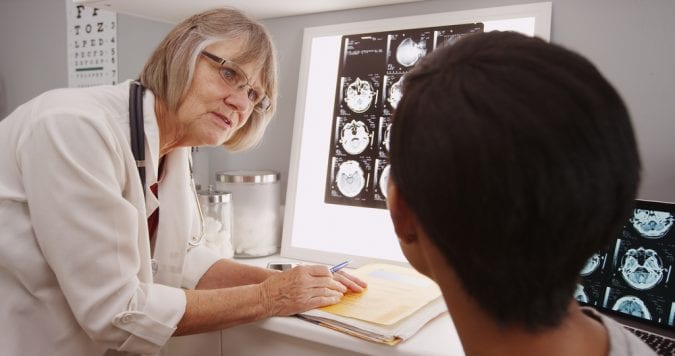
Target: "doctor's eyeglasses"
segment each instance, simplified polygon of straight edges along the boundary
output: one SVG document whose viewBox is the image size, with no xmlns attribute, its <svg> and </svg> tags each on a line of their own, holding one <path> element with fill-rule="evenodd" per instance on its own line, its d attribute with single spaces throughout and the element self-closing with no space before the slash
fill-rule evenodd
<svg viewBox="0 0 675 356">
<path fill-rule="evenodd" d="M 263 93 L 263 92 L 252 87 L 244 71 L 233 61 L 221 58 L 206 51 L 202 51 L 201 55 L 220 66 L 219 73 L 222 79 L 231 87 L 238 90 L 246 90 L 247 97 L 252 104 L 255 111 L 263 113 L 268 112 L 271 106 L 271 102 L 268 96 Z"/>
</svg>

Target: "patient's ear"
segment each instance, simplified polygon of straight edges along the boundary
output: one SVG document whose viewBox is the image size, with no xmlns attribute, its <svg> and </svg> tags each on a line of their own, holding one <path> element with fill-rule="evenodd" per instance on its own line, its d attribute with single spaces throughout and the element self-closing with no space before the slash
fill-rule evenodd
<svg viewBox="0 0 675 356">
<path fill-rule="evenodd" d="M 393 224 L 402 252 L 410 264 L 421 273 L 431 277 L 432 268 L 429 264 L 425 248 L 426 245 L 425 240 L 426 239 L 424 231 L 418 223 L 416 215 L 410 208 L 395 183 L 390 178 L 388 186 L 387 202 Z"/>
<path fill-rule="evenodd" d="M 396 233 L 401 243 L 407 244 L 417 241 L 417 223 L 415 215 L 409 207 L 392 179 L 389 179 L 387 190 L 387 204 L 394 227 Z"/>
</svg>

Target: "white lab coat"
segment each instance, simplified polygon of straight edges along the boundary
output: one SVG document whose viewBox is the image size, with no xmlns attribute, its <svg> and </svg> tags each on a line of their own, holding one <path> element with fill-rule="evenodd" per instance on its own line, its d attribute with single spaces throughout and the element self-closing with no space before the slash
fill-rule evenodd
<svg viewBox="0 0 675 356">
<path fill-rule="evenodd" d="M 138 354 L 157 354 L 172 334 L 184 313 L 186 300 L 183 288 L 193 288 L 204 273 L 218 258 L 204 246 L 189 249 L 187 242 L 199 229 L 188 169 L 189 149 L 178 149 L 165 156 L 165 174 L 159 185 L 160 202 L 148 191 L 146 203 L 130 146 L 128 99 L 130 81 L 118 85 L 79 89 L 61 89 L 48 92 L 21 106 L 0 123 L 0 353 L 10 355 L 103 355 L 108 348 Z M 153 94 L 147 90 L 143 99 L 148 185 L 156 182 L 159 142 Z M 162 202 L 154 257 L 158 272 L 153 276 L 146 218 Z"/>
</svg>

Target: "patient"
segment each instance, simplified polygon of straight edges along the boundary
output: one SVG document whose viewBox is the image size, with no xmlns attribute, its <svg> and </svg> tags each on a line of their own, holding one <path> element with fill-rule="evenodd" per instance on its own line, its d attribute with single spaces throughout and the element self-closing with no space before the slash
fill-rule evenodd
<svg viewBox="0 0 675 356">
<path fill-rule="evenodd" d="M 391 169 L 387 203 L 402 250 L 413 266 L 439 283 L 466 355 L 653 355 L 652 351 L 635 336 L 610 319 L 578 306 L 573 296 L 578 275 L 587 259 L 616 236 L 631 211 L 639 182 L 640 162 L 628 112 L 617 92 L 588 60 L 573 52 L 541 40 L 509 32 L 492 32 L 470 36 L 427 56 L 405 79 L 403 97 L 397 107 L 391 134 Z"/>
</svg>

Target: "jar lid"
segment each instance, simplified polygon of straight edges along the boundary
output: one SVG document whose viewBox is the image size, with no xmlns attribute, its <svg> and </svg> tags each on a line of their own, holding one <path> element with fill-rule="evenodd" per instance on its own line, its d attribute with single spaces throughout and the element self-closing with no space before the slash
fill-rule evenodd
<svg viewBox="0 0 675 356">
<path fill-rule="evenodd" d="M 216 172 L 216 181 L 226 183 L 273 183 L 279 181 L 280 177 L 280 173 L 272 171 L 240 171 L 236 171 Z"/>
<path fill-rule="evenodd" d="M 232 198 L 232 194 L 229 192 L 214 190 L 208 189 L 210 190 L 201 190 L 197 192 L 199 201 L 203 204 L 214 203 L 225 203 L 230 202 Z"/>
</svg>

